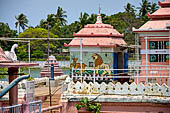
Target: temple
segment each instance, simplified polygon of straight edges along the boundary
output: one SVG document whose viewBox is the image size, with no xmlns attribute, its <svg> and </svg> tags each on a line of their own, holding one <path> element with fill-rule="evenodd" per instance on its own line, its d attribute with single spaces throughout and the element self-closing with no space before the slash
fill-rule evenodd
<svg viewBox="0 0 170 113">
<path fill-rule="evenodd" d="M 143 76 L 160 76 L 160 79 L 152 78 L 142 78 L 141 77 L 140 82 L 146 82 L 156 83 L 156 82 L 161 84 L 165 82 L 170 81 L 166 78 L 162 77 L 163 76 L 169 76 L 169 71 L 170 62 L 169 58 L 170 52 L 169 44 L 170 38 L 170 14 L 170 0 L 165 0 L 164 2 L 160 2 L 159 0 L 159 4 L 160 8 L 152 14 L 147 13 L 149 14 L 146 15 L 151 19 L 138 29 L 134 29 L 134 32 L 140 37 L 141 45 L 141 63 L 143 67 L 141 68 L 142 70 L 140 75 Z M 153 70 L 157 68 L 158 69 L 159 68 L 160 70 Z"/>
<path fill-rule="evenodd" d="M 128 59 L 127 46 L 126 42 L 121 38 L 123 38 L 123 34 L 121 34 L 115 29 L 111 25 L 105 24 L 102 23 L 102 18 L 100 14 L 98 14 L 96 23 L 94 24 L 88 24 L 77 33 L 73 34 L 75 38 L 68 44 L 65 44 L 65 46 L 69 47 L 70 53 L 70 68 L 79 69 L 81 68 L 81 63 L 82 65 L 83 72 L 87 73 L 91 73 L 91 71 L 85 69 L 108 69 L 106 70 L 97 72 L 96 75 L 115 75 L 118 73 L 123 73 L 123 71 L 118 71 L 113 69 L 127 69 L 128 67 Z"/>
<path fill-rule="evenodd" d="M 58 62 L 56 60 L 55 56 L 51 55 L 50 57 L 49 55 L 49 71 L 48 68 L 48 58 L 47 60 L 43 68 L 43 70 L 42 68 L 40 75 L 41 73 L 41 77 L 50 77 L 51 73 L 51 66 L 53 63 L 54 69 L 54 74 L 53 72 L 54 77 L 57 76 L 61 76 L 63 74 L 62 70 L 59 66 Z"/>
</svg>

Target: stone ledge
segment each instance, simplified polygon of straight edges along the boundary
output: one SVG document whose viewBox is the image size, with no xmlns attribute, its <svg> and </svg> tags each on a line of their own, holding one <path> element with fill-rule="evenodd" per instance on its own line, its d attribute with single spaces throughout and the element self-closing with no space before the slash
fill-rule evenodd
<svg viewBox="0 0 170 113">
<path fill-rule="evenodd" d="M 95 101 L 100 102 L 132 102 L 147 103 L 154 103 L 165 104 L 169 104 L 170 102 L 170 97 L 166 97 L 150 96 L 129 96 L 113 95 L 102 95 L 98 97 Z M 71 95 L 63 94 L 61 98 L 66 100 L 69 101 L 80 101 L 83 96 L 84 98 L 87 97 L 90 99 L 88 100 L 92 100 L 98 96 L 99 95 L 87 95 L 77 94 Z"/>
</svg>

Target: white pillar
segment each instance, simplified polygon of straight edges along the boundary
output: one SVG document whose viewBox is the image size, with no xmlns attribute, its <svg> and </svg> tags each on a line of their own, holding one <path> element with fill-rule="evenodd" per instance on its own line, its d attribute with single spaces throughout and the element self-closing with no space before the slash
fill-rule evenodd
<svg viewBox="0 0 170 113">
<path fill-rule="evenodd" d="M 135 42 L 136 56 L 136 61 L 135 59 L 137 66 L 137 85 L 139 82 L 139 64 L 138 66 L 139 60 L 139 35 L 137 34 L 135 34 Z"/>
<path fill-rule="evenodd" d="M 146 78 L 145 76 L 146 80 L 146 83 L 148 83 L 148 77 L 147 79 L 148 73 L 148 52 L 147 41 L 147 37 L 145 37 L 145 55 L 146 53 L 145 57 L 146 55 L 145 59 L 146 63 L 145 64 L 145 68 L 146 72 L 145 74 Z"/>
<path fill-rule="evenodd" d="M 30 39 L 28 42 L 28 50 L 29 56 L 28 54 L 29 64 L 30 62 Z M 30 73 L 30 67 L 29 69 L 29 75 Z"/>
<path fill-rule="evenodd" d="M 82 75 L 82 41 L 83 39 L 81 37 L 80 42 L 80 59 L 81 71 L 81 81 L 82 83 L 82 78 L 83 80 Z"/>
</svg>

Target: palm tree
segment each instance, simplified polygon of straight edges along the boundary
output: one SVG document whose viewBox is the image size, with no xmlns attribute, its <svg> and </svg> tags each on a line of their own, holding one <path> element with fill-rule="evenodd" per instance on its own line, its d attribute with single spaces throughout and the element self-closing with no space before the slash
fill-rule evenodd
<svg viewBox="0 0 170 113">
<path fill-rule="evenodd" d="M 156 3 L 152 3 L 150 8 L 150 12 L 151 14 L 155 12 L 159 7 Z"/>
<path fill-rule="evenodd" d="M 149 0 L 142 0 L 142 3 L 140 3 L 139 12 L 140 17 L 141 16 L 145 16 L 146 15 L 149 10 L 150 12 L 151 3 L 147 1 Z"/>
<path fill-rule="evenodd" d="M 66 11 L 62 11 L 64 10 L 60 7 L 58 7 L 57 12 L 55 16 L 57 20 L 60 20 L 62 26 L 66 25 L 67 21 L 65 18 L 67 18 Z"/>
<path fill-rule="evenodd" d="M 88 24 L 94 24 L 95 23 L 97 19 L 97 15 L 95 14 L 91 14 L 89 18 L 88 19 Z"/>
<path fill-rule="evenodd" d="M 126 6 L 124 6 L 124 8 L 126 12 L 132 14 L 130 15 L 135 15 L 136 10 L 135 9 L 134 10 L 135 6 L 129 3 L 128 2 Z"/>
<path fill-rule="evenodd" d="M 15 15 L 15 17 L 17 21 L 15 24 L 16 26 L 15 25 L 16 29 L 19 25 L 19 34 L 20 32 L 20 26 L 24 31 L 26 26 L 27 27 L 28 27 L 27 24 L 28 24 L 28 20 L 24 14 L 22 13 L 20 14 L 16 17 Z"/>
<path fill-rule="evenodd" d="M 83 26 L 86 25 L 88 22 L 89 15 L 85 12 L 84 15 L 81 11 L 79 19 L 80 20 L 81 28 L 85 27 Z"/>
</svg>

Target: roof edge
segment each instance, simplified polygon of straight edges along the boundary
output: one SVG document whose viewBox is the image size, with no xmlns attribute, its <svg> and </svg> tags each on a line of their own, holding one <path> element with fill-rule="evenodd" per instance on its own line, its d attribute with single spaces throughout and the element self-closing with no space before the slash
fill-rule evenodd
<svg viewBox="0 0 170 113">
<path fill-rule="evenodd" d="M 113 33 L 107 34 L 92 34 L 94 33 L 88 34 L 79 34 L 73 33 L 73 36 L 76 37 L 97 37 L 95 36 L 100 37 L 107 37 L 105 36 L 112 37 L 117 37 L 121 38 L 125 36 L 123 34 L 117 35 L 111 34 Z"/>
<path fill-rule="evenodd" d="M 170 8 L 170 3 L 166 2 L 164 2 L 158 1 L 158 5 L 162 7 L 166 7 L 169 6 Z"/>
<path fill-rule="evenodd" d="M 169 29 L 133 29 L 133 32 L 169 32 Z"/>
</svg>

